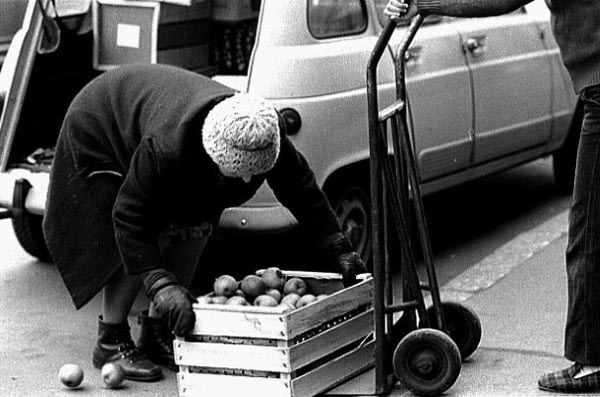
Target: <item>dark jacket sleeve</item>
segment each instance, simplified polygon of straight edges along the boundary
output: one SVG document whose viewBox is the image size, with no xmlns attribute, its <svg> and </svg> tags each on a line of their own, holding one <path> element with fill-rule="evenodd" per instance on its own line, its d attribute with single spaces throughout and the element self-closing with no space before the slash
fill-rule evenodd
<svg viewBox="0 0 600 397">
<path fill-rule="evenodd" d="M 499 15 L 512 12 L 534 0 L 417 0 L 417 6 L 419 11 L 422 15 L 437 14 L 460 17 L 482 17 Z"/>
<path fill-rule="evenodd" d="M 123 260 L 126 272 L 130 274 L 138 274 L 146 271 L 164 267 L 159 252 L 157 238 L 161 228 L 161 204 L 163 198 L 165 170 L 161 168 L 162 158 L 151 137 L 142 141 L 134 153 L 129 170 L 118 194 L 113 210 L 113 219 L 117 244 Z"/>
<path fill-rule="evenodd" d="M 301 225 L 308 227 L 315 236 L 322 238 L 340 231 L 340 227 L 333 211 L 324 193 L 317 184 L 314 174 L 305 158 L 295 148 L 288 138 L 283 133 L 279 157 L 274 167 L 267 175 L 267 182 L 281 204 L 288 208 Z"/>
</svg>

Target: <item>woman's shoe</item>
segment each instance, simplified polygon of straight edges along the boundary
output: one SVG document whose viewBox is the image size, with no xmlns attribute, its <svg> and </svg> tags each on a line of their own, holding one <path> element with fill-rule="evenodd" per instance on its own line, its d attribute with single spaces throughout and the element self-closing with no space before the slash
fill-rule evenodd
<svg viewBox="0 0 600 397">
<path fill-rule="evenodd" d="M 160 367 L 152 363 L 135 345 L 131 337 L 129 324 L 108 324 L 103 322 L 101 317 L 99 317 L 98 328 L 98 340 L 93 351 L 93 363 L 94 367 L 100 369 L 106 363 L 111 362 L 120 365 L 124 371 L 126 379 L 137 381 L 143 381 L 150 382 L 162 379 L 162 371 Z"/>
<path fill-rule="evenodd" d="M 174 360 L 174 353 L 173 346 L 174 336 L 166 325 L 162 320 L 154 318 L 148 316 L 148 311 L 143 311 L 138 320 L 141 326 L 139 339 L 137 344 L 139 349 L 146 354 L 149 359 L 156 364 L 165 366 L 174 371 L 178 371 L 178 366 Z"/>
<path fill-rule="evenodd" d="M 544 375 L 538 380 L 538 385 L 540 389 L 547 391 L 566 393 L 587 393 L 600 391 L 600 372 L 595 372 L 579 377 L 575 377 L 583 367 L 583 364 L 576 363 L 565 369 Z"/>
</svg>

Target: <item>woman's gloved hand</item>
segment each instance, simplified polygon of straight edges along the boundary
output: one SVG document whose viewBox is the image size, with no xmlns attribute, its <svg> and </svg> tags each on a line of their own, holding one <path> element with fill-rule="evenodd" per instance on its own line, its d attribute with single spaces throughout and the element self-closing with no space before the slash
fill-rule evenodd
<svg viewBox="0 0 600 397">
<path fill-rule="evenodd" d="M 193 329 L 195 322 L 195 314 L 191 305 L 198 300 L 184 287 L 179 284 L 173 274 L 163 269 L 156 269 L 141 274 L 142 281 L 145 287 L 146 294 L 151 300 L 155 308 L 162 318 L 167 324 L 170 330 L 177 336 L 183 336 L 188 333 Z"/>
<path fill-rule="evenodd" d="M 343 282 L 346 287 L 356 284 L 358 281 L 355 276 L 368 272 L 364 263 L 357 252 L 355 252 L 347 238 L 341 233 L 335 233 L 325 239 L 323 245 L 326 252 L 333 262 L 336 269 L 343 277 Z"/>
</svg>

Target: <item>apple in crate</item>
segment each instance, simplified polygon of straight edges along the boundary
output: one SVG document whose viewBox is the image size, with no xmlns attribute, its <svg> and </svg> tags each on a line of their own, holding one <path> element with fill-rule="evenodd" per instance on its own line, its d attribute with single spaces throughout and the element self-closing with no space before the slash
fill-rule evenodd
<svg viewBox="0 0 600 397">
<path fill-rule="evenodd" d="M 240 288 L 248 299 L 251 301 L 260 295 L 265 294 L 267 288 L 264 282 L 261 277 L 254 275 L 248 275 L 243 279 L 241 283 Z"/>
<path fill-rule="evenodd" d="M 283 273 L 279 268 L 275 267 L 269 267 L 262 273 L 261 277 L 267 287 L 268 288 L 280 290 L 282 289 L 285 283 L 285 277 Z"/>
<path fill-rule="evenodd" d="M 238 284 L 235 278 L 229 275 L 223 275 L 218 277 L 215 281 L 213 285 L 213 290 L 216 296 L 221 296 L 230 297 L 236 294 Z"/>
<path fill-rule="evenodd" d="M 286 281 L 283 288 L 283 293 L 286 295 L 291 293 L 295 293 L 301 296 L 307 293 L 308 289 L 306 282 L 302 279 L 298 277 L 293 277 Z"/>
</svg>

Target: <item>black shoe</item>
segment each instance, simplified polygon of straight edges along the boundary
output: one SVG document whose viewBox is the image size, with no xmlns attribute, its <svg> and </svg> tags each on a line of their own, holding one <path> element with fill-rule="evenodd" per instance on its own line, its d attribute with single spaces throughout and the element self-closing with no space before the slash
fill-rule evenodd
<svg viewBox="0 0 600 397">
<path fill-rule="evenodd" d="M 174 371 L 178 371 L 178 366 L 174 360 L 174 353 L 173 346 L 174 336 L 162 320 L 149 317 L 147 311 L 144 311 L 139 318 L 139 323 L 141 324 L 140 335 L 138 341 L 138 347 L 150 360 L 156 364 L 165 366 Z"/>
<path fill-rule="evenodd" d="M 540 389 L 547 391 L 566 393 L 588 393 L 600 391 L 600 372 L 595 372 L 588 375 L 577 378 L 574 377 L 581 369 L 583 365 L 576 363 L 565 369 L 544 375 L 538 380 L 538 385 Z"/>
<path fill-rule="evenodd" d="M 106 363 L 111 362 L 118 364 L 123 368 L 125 374 L 125 378 L 130 380 L 151 382 L 162 379 L 162 373 L 161 369 L 150 361 L 135 345 L 131 337 L 129 324 L 109 324 L 105 323 L 99 317 L 98 328 L 98 340 L 93 351 L 93 363 L 94 367 L 100 369 Z"/>
</svg>

